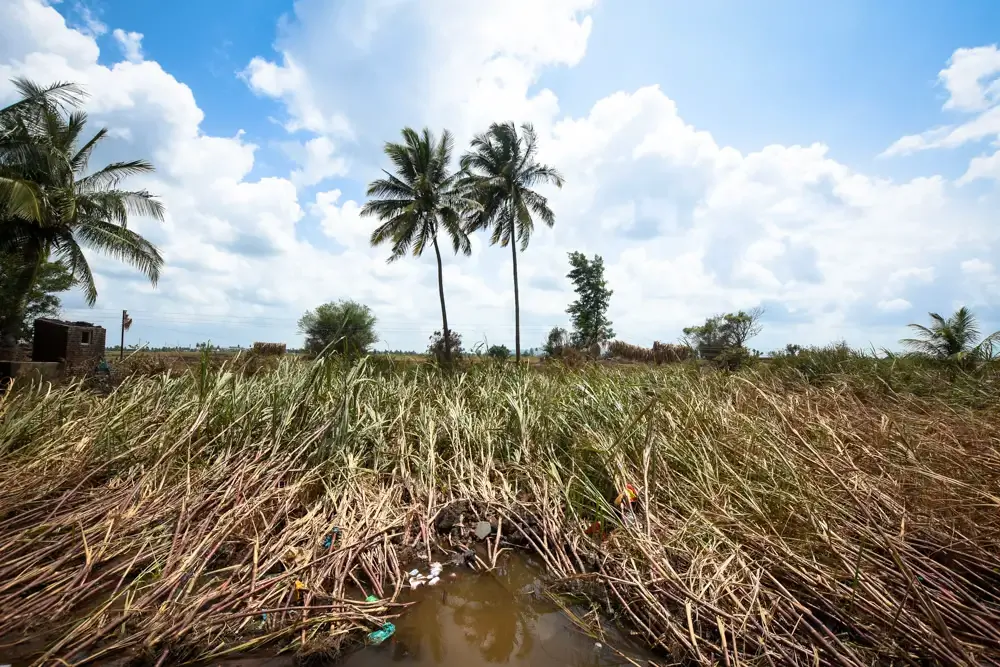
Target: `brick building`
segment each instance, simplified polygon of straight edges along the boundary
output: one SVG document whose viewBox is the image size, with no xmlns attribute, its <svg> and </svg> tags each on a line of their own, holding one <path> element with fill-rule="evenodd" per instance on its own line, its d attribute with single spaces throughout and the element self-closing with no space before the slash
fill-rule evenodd
<svg viewBox="0 0 1000 667">
<path fill-rule="evenodd" d="M 64 362 L 67 368 L 88 367 L 94 366 L 105 356 L 106 330 L 102 327 L 85 322 L 68 322 L 45 318 L 35 320 L 32 354 L 32 362 Z"/>
</svg>

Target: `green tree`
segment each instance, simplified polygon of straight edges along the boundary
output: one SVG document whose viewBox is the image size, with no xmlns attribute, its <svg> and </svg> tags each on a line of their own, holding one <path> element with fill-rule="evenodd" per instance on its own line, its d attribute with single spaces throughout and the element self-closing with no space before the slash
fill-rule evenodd
<svg viewBox="0 0 1000 667">
<path fill-rule="evenodd" d="M 553 358 L 561 356 L 566 348 L 570 346 L 570 338 L 568 333 L 563 327 L 553 327 L 548 334 L 545 342 L 542 347 L 543 354 L 548 357 Z"/>
<path fill-rule="evenodd" d="M 416 257 L 421 256 L 429 241 L 436 254 L 439 294 L 441 310 L 445 360 L 451 360 L 451 348 L 443 281 L 442 259 L 438 241 L 438 232 L 442 230 L 447 234 L 456 253 L 471 254 L 471 245 L 463 224 L 463 214 L 476 204 L 463 195 L 460 179 L 449 170 L 453 147 L 453 137 L 446 129 L 438 141 L 426 127 L 420 134 L 408 127 L 402 131 L 403 143 L 386 143 L 384 151 L 394 165 L 395 174 L 384 172 L 386 177 L 372 181 L 366 194 L 371 200 L 362 208 L 361 215 L 377 217 L 382 223 L 371 235 L 372 246 L 388 242 L 392 244 L 392 251 L 387 261 L 392 262 L 411 252 Z"/>
<path fill-rule="evenodd" d="M 936 313 L 929 313 L 932 322 L 929 327 L 914 323 L 907 325 L 916 332 L 916 338 L 907 338 L 899 341 L 913 353 L 941 360 L 964 362 L 988 359 L 994 356 L 993 345 L 1000 340 L 1000 330 L 980 340 L 980 332 L 977 320 L 970 310 L 963 306 L 947 319 Z"/>
<path fill-rule="evenodd" d="M 566 275 L 574 284 L 578 297 L 568 308 L 567 312 L 571 317 L 573 328 L 571 339 L 572 345 L 581 350 L 614 338 L 614 334 L 607 316 L 607 312 L 613 292 L 607 288 L 607 284 L 604 278 L 604 265 L 602 257 L 596 254 L 591 261 L 580 252 L 570 252 L 568 258 L 573 269 Z"/>
<path fill-rule="evenodd" d="M 744 348 L 747 340 L 759 334 L 762 329 L 761 320 L 764 310 L 758 307 L 745 311 L 712 316 L 702 325 L 683 329 L 685 342 L 693 348 L 704 351 L 720 352 L 729 349 Z"/>
<path fill-rule="evenodd" d="M 478 135 L 473 139 L 470 150 L 462 157 L 461 166 L 468 176 L 466 181 L 480 208 L 471 215 L 469 230 L 491 229 L 491 244 L 511 247 L 513 274 L 515 314 L 515 358 L 519 362 L 521 354 L 520 340 L 519 293 L 517 265 L 517 245 L 523 252 L 527 247 L 534 228 L 533 215 L 550 227 L 554 225 L 554 215 L 545 197 L 532 189 L 540 185 L 551 184 L 561 187 L 564 181 L 558 171 L 552 167 L 537 163 L 537 136 L 531 124 L 522 124 L 520 133 L 513 122 L 491 124 L 487 132 Z"/>
<path fill-rule="evenodd" d="M 379 340 L 375 331 L 376 318 L 369 307 L 352 300 L 341 300 L 335 303 L 326 303 L 311 311 L 307 311 L 298 322 L 299 332 L 305 336 L 304 348 L 315 357 L 328 348 L 338 354 L 353 355 L 364 353 Z"/>
<path fill-rule="evenodd" d="M 56 317 L 60 314 L 61 300 L 57 295 L 70 289 L 74 284 L 73 276 L 65 266 L 59 262 L 43 261 L 39 267 L 36 279 L 24 303 L 22 322 L 16 335 L 19 342 L 32 340 L 34 319 L 44 317 Z M 14 292 L 15 279 L 23 269 L 23 260 L 19 254 L 12 252 L 0 252 L 0 312 L 9 312 L 18 306 L 23 296 Z"/>
<path fill-rule="evenodd" d="M 492 345 L 487 350 L 487 356 L 498 361 L 505 361 L 510 357 L 511 353 L 509 349 L 504 345 Z"/>
<path fill-rule="evenodd" d="M 154 245 L 126 226 L 130 215 L 140 215 L 162 220 L 164 207 L 146 190 L 126 190 L 119 187 L 126 177 L 152 172 L 154 166 L 143 160 L 112 163 L 94 172 L 88 169 L 91 154 L 109 132 L 103 128 L 89 139 L 81 142 L 88 115 L 73 107 L 80 97 L 73 97 L 74 87 L 40 87 L 25 80 L 14 81 L 23 99 L 0 112 L 0 251 L 19 253 L 24 265 L 13 281 L 14 307 L 0 316 L 0 346 L 11 345 L 21 327 L 28 296 L 46 259 L 63 262 L 82 289 L 90 306 L 97 300 L 96 284 L 81 246 L 107 254 L 138 268 L 155 286 L 164 260 Z"/>
</svg>

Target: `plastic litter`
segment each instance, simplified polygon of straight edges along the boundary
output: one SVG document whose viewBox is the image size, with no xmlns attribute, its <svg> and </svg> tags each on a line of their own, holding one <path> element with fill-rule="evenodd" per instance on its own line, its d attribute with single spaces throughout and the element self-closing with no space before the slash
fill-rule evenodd
<svg viewBox="0 0 1000 667">
<path fill-rule="evenodd" d="M 340 538 L 341 531 L 340 531 L 339 527 L 333 527 L 330 534 L 325 536 L 323 542 L 323 549 L 330 549 L 335 542 Z"/>
<path fill-rule="evenodd" d="M 478 539 L 485 539 L 492 531 L 492 527 L 490 523 L 485 521 L 481 521 L 476 524 L 475 530 L 475 534 Z"/>
<path fill-rule="evenodd" d="M 378 630 L 372 632 L 368 635 L 368 639 L 371 644 L 378 645 L 393 635 L 395 631 L 395 627 L 392 623 L 387 622 Z"/>
<path fill-rule="evenodd" d="M 431 586 L 435 585 L 440 581 L 440 577 L 436 576 L 434 576 L 427 582 L 429 586 Z"/>
<path fill-rule="evenodd" d="M 409 581 L 410 586 L 415 589 L 416 588 L 425 583 L 422 579 L 412 578 Z"/>
<path fill-rule="evenodd" d="M 373 595 L 368 595 L 365 601 L 368 602 L 378 602 L 379 600 L 380 599 Z"/>
<path fill-rule="evenodd" d="M 615 505 L 621 505 L 626 499 L 629 504 L 638 501 L 638 490 L 631 483 L 627 483 L 624 490 L 619 494 L 615 500 Z"/>
<path fill-rule="evenodd" d="M 420 573 L 418 569 L 414 569 L 409 572 L 410 577 L 415 577 L 420 576 Z"/>
</svg>

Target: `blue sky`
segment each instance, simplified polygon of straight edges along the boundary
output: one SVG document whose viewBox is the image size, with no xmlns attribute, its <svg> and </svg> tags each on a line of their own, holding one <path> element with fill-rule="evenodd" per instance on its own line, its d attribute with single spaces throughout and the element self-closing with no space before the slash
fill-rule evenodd
<svg viewBox="0 0 1000 667">
<path fill-rule="evenodd" d="M 532 121 L 540 131 L 543 158 L 565 171 L 567 187 L 551 194 L 557 227 L 539 232 L 522 259 L 523 344 L 538 345 L 548 327 L 567 323 L 566 251 L 603 254 L 614 295 L 611 314 L 620 338 L 639 344 L 676 339 L 682 328 L 718 311 L 766 305 L 760 349 L 844 339 L 855 345 L 893 346 L 909 322 L 968 303 L 992 329 L 1000 328 L 1000 280 L 996 267 L 1000 121 L 1000 59 L 995 46 L 1000 6 L 992 2 L 702 2 L 566 0 L 463 3 L 455 0 L 141 2 L 0 0 L 8 21 L 0 30 L 1 77 L 72 78 L 89 87 L 94 121 L 120 131 L 103 154 L 151 157 L 161 169 L 147 186 L 162 197 L 170 213 L 166 224 L 136 223 L 163 248 L 169 266 L 155 291 L 107 259 L 95 258 L 102 293 L 96 309 L 83 309 L 78 294 L 67 297 L 68 315 L 99 321 L 112 329 L 122 307 L 134 314 L 133 342 L 250 344 L 253 340 L 298 341 L 294 323 L 305 309 L 336 298 L 356 298 L 374 307 L 385 347 L 419 349 L 439 323 L 433 262 L 429 256 L 385 266 L 386 251 L 366 246 L 372 222 L 357 218 L 365 184 L 384 165 L 379 148 L 405 124 L 453 129 L 461 145 L 492 120 Z M 468 341 L 512 342 L 509 255 L 479 239 L 472 259 L 449 258 L 445 275 L 452 323 Z"/>
</svg>

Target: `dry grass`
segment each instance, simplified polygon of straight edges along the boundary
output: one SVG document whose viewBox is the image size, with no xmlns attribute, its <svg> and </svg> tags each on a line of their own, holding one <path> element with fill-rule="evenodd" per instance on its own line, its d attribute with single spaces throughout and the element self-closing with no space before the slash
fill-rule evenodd
<svg viewBox="0 0 1000 667">
<path fill-rule="evenodd" d="M 336 650 L 400 609 L 362 601 L 368 592 L 390 601 L 399 589 L 401 567 L 418 552 L 461 548 L 464 533 L 452 525 L 456 514 L 489 518 L 500 527 L 482 559 L 487 566 L 505 545 L 524 546 L 540 553 L 563 592 L 637 630 L 671 662 L 735 665 L 999 664 L 1000 652 L 1000 418 L 995 398 L 976 410 L 967 401 L 901 392 L 879 375 L 828 375 L 815 384 L 784 372 L 707 373 L 687 366 L 521 370 L 512 365 L 478 364 L 463 372 L 443 373 L 423 364 L 396 369 L 371 359 L 353 366 L 283 360 L 271 371 L 254 375 L 208 364 L 180 375 L 132 378 L 100 398 L 79 385 L 14 392 L 0 404 L 0 655 L 37 653 L 37 661 L 79 664 L 125 656 L 161 663 L 210 658 L 268 645 L 306 653 Z M 629 481 L 641 489 L 636 520 L 627 522 L 610 501 Z"/>
</svg>

